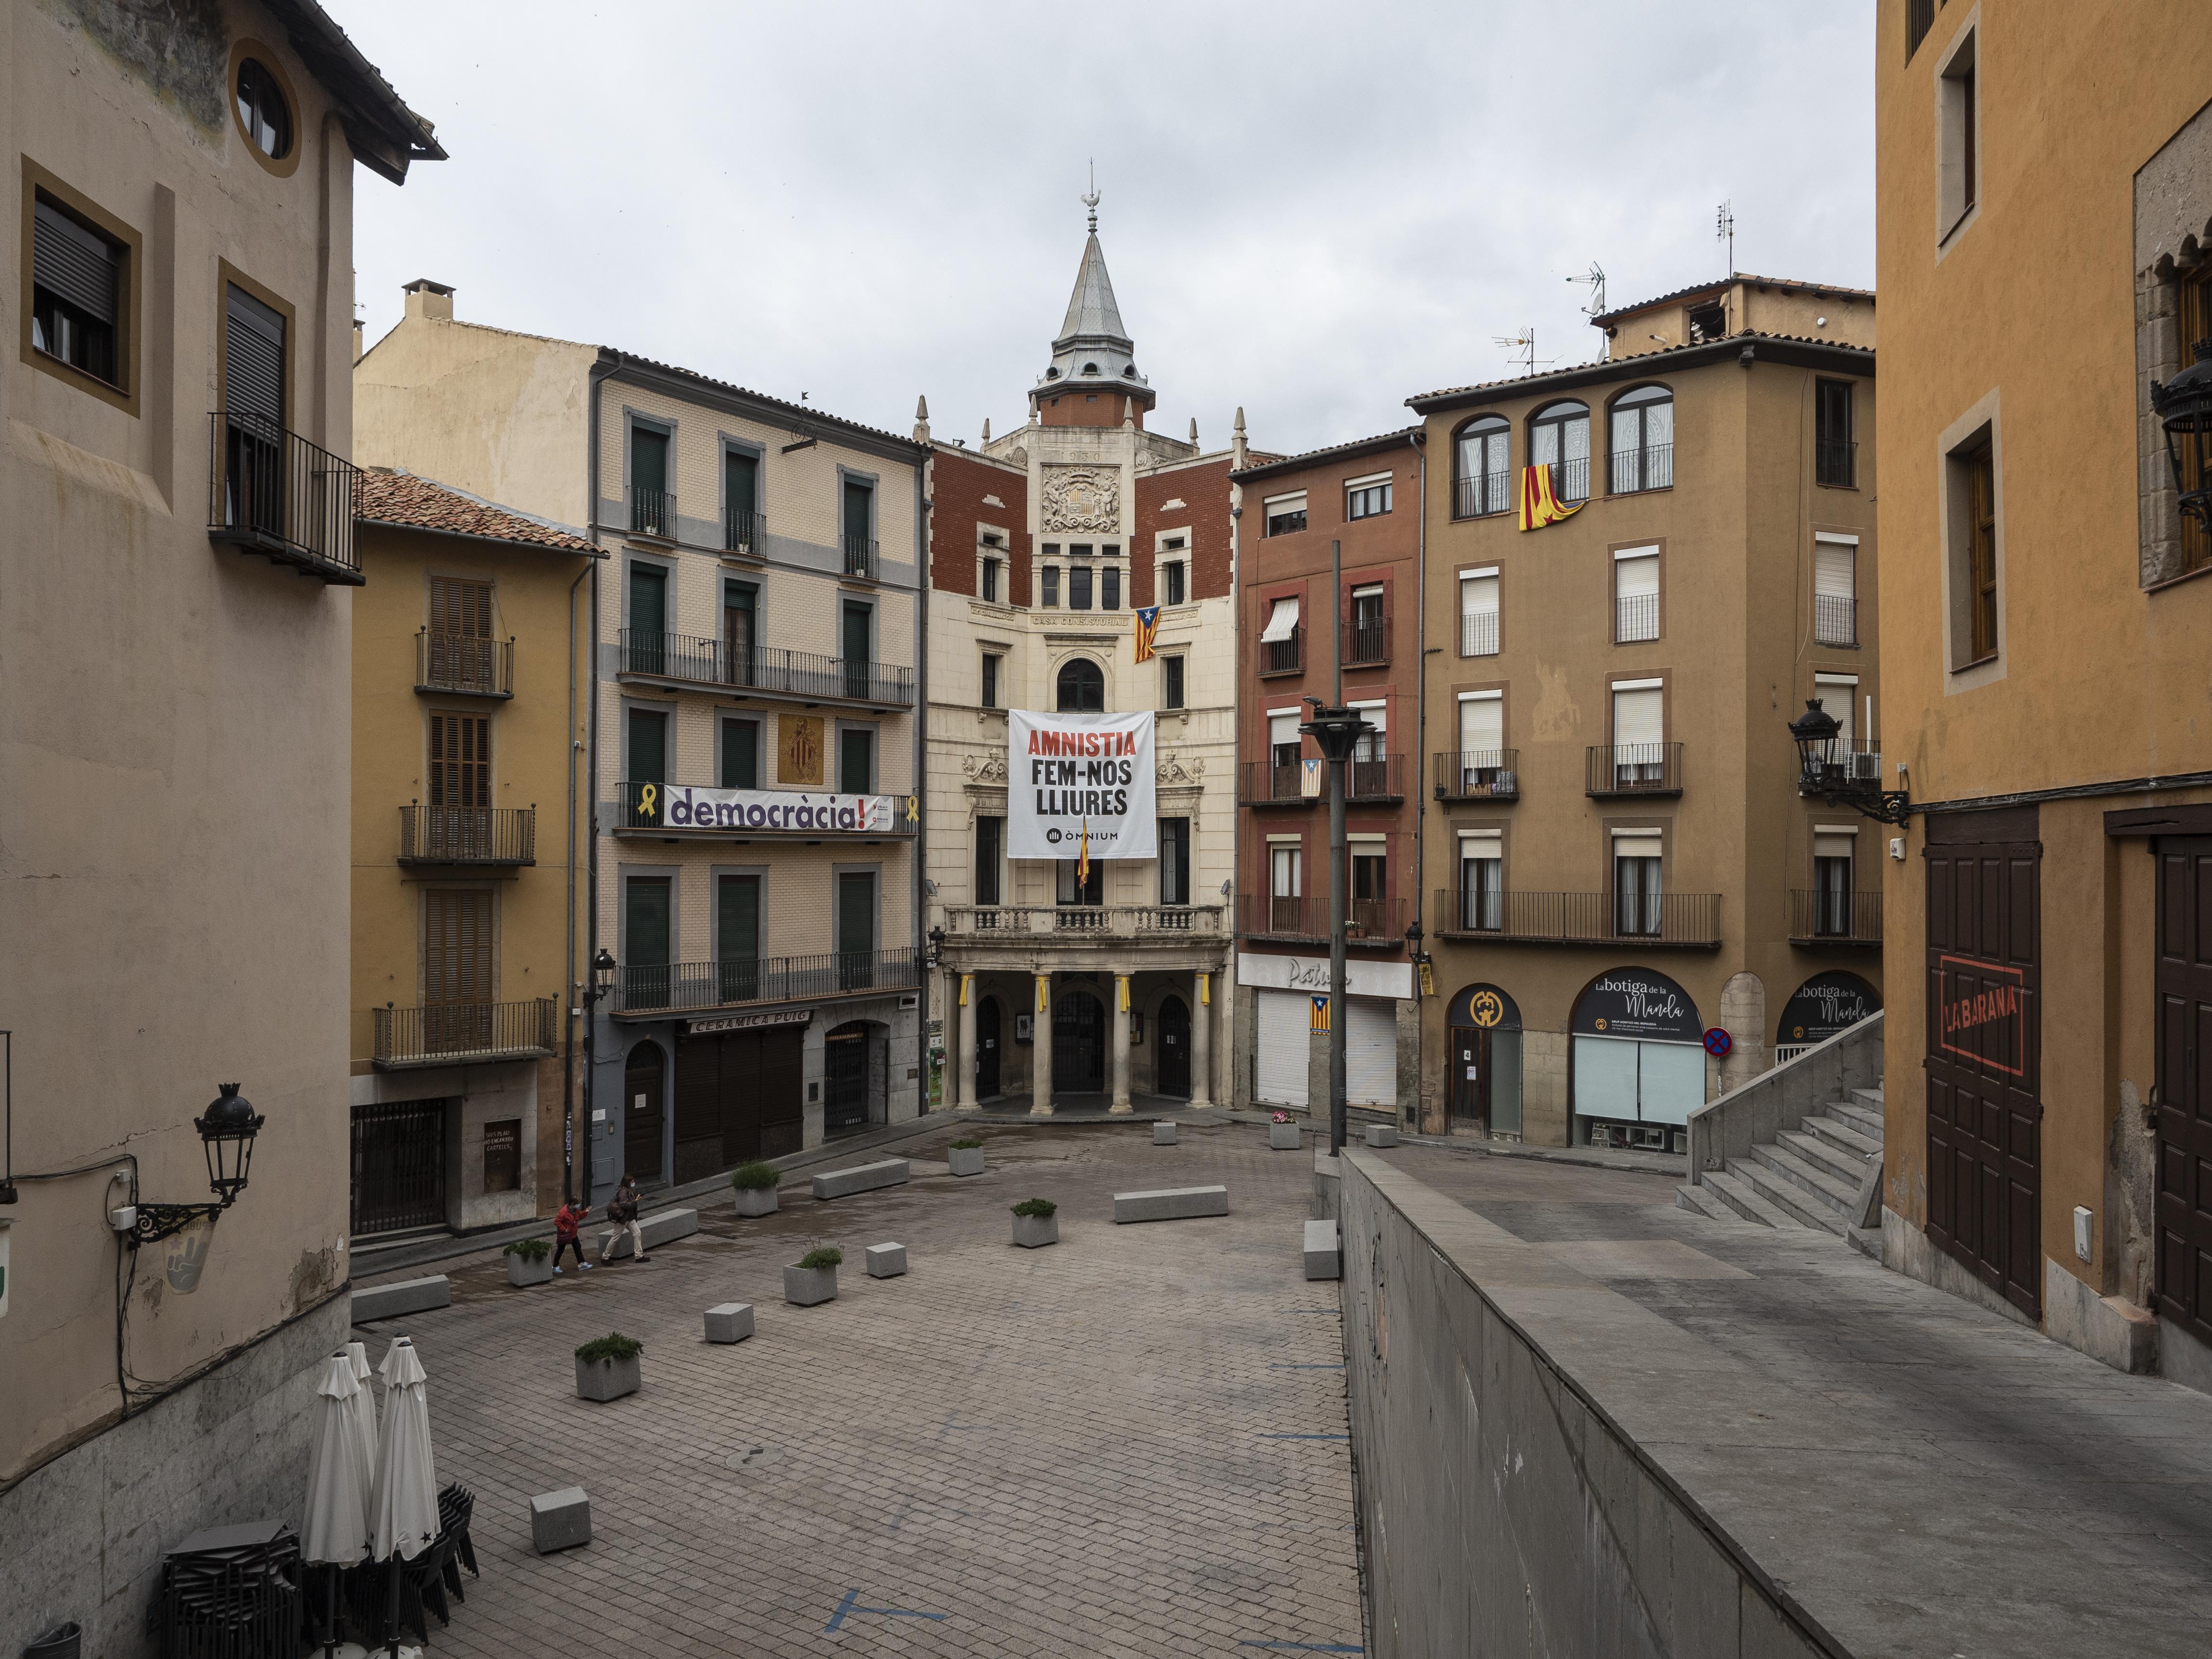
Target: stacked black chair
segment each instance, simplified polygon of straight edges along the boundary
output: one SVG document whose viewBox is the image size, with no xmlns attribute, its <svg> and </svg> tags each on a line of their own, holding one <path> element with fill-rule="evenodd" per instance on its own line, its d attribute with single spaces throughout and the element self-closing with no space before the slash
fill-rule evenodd
<svg viewBox="0 0 2212 1659">
<path fill-rule="evenodd" d="M 439 1502 L 441 1527 L 440 1541 L 448 1547 L 443 1564 L 444 1585 L 456 1601 L 465 1601 L 460 1570 L 465 1565 L 471 1577 L 482 1577 L 474 1555 L 470 1530 L 474 1503 L 474 1493 L 455 1482 L 440 1492 Z"/>
<path fill-rule="evenodd" d="M 163 1557 L 161 1590 L 153 1613 L 161 1659 L 295 1659 L 301 1643 L 302 1602 L 300 1548 L 296 1535 L 279 1522 L 258 1522 L 196 1532 Z"/>
</svg>

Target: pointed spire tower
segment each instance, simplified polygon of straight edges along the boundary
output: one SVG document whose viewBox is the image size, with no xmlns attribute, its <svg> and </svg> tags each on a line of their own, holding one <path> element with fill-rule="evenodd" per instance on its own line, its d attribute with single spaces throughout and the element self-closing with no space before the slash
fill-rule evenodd
<svg viewBox="0 0 2212 1659">
<path fill-rule="evenodd" d="M 1051 363 L 1030 392 L 1032 411 L 1044 425 L 1112 427 L 1128 420 L 1139 428 L 1158 398 L 1133 362 L 1133 344 L 1123 324 L 1097 233 L 1097 206 L 1101 196 L 1094 187 L 1081 198 L 1088 211 L 1088 236 L 1060 334 L 1053 343 Z"/>
</svg>

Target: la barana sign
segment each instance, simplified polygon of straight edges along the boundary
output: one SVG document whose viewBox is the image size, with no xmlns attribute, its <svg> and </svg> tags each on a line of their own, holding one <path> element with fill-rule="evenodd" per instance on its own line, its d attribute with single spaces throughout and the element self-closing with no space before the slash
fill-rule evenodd
<svg viewBox="0 0 2212 1659">
<path fill-rule="evenodd" d="M 1078 859 L 1087 835 L 1091 859 L 1150 859 L 1157 856 L 1154 720 L 1152 713 L 1084 714 L 1013 710 L 1009 714 L 1008 795 L 1008 855 L 1014 858 Z"/>
</svg>

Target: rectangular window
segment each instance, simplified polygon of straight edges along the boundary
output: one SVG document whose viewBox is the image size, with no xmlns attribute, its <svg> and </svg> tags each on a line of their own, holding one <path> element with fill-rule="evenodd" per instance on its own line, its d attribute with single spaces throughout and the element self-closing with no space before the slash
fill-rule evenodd
<svg viewBox="0 0 2212 1659">
<path fill-rule="evenodd" d="M 1075 559 L 1090 559 L 1092 556 L 1094 551 L 1093 545 L 1085 544 L 1071 544 L 1068 549 L 1070 557 Z"/>
<path fill-rule="evenodd" d="M 1185 907 L 1190 903 L 1189 820 L 1186 817 L 1158 819 L 1160 904 Z"/>
<path fill-rule="evenodd" d="M 1480 795 L 1498 793 L 1498 774 L 1510 765 L 1504 752 L 1503 695 L 1501 691 L 1460 694 L 1457 772 L 1458 793 L 1463 795 Z"/>
<path fill-rule="evenodd" d="M 1078 611 L 1087 611 L 1092 608 L 1092 569 L 1087 566 L 1074 566 L 1068 569 L 1068 608 Z"/>
<path fill-rule="evenodd" d="M 715 957 L 724 966 L 756 963 L 760 957 L 761 877 L 754 874 L 723 873 L 716 878 Z M 725 1000 L 738 1000 L 726 995 Z"/>
<path fill-rule="evenodd" d="M 756 720 L 726 719 L 720 723 L 719 765 L 720 787 L 736 789 L 755 789 L 760 787 L 759 760 L 760 725 Z"/>
<path fill-rule="evenodd" d="M 1389 654 L 1389 635 L 1384 588 L 1378 584 L 1353 588 L 1350 597 L 1350 614 L 1344 661 L 1349 664 L 1373 664 L 1386 661 Z"/>
<path fill-rule="evenodd" d="M 493 644 L 493 586 L 489 583 L 432 577 L 429 585 L 429 614 L 424 684 L 443 689 L 489 694 L 500 691 L 497 655 Z"/>
<path fill-rule="evenodd" d="M 1613 787 L 1623 790 L 1657 787 L 1665 783 L 1666 763 L 1663 686 L 1638 684 L 1615 688 L 1613 696 Z"/>
<path fill-rule="evenodd" d="M 627 709 L 627 756 L 624 763 L 627 781 L 665 783 L 667 714 L 663 711 L 637 708 Z"/>
<path fill-rule="evenodd" d="M 1660 635 L 1659 591 L 1659 556 L 1656 549 L 1643 549 L 1614 554 L 1616 643 L 1656 641 Z"/>
<path fill-rule="evenodd" d="M 1462 836 L 1460 842 L 1459 923 L 1463 931 L 1500 932 L 1503 925 L 1503 902 L 1501 837 L 1496 835 Z"/>
<path fill-rule="evenodd" d="M 1847 752 L 1854 741 L 1855 720 L 1857 712 L 1856 677 L 1816 673 L 1814 677 L 1814 696 L 1823 702 L 1824 711 L 1836 719 L 1838 724 L 1838 739 Z"/>
<path fill-rule="evenodd" d="M 1349 481 L 1346 486 L 1346 517 L 1348 521 L 1389 514 L 1392 506 L 1392 484 L 1389 477 L 1385 476 L 1379 478 L 1365 478 Z"/>
<path fill-rule="evenodd" d="M 1974 208 L 1978 199 L 1978 112 L 1976 35 L 1971 28 L 1960 34 L 1940 69 L 1937 141 L 1938 243 L 1947 240 Z"/>
<path fill-rule="evenodd" d="M 1465 518 L 1503 512 L 1510 505 L 1510 428 L 1504 420 L 1491 416 L 1478 421 L 1461 434 L 1455 447 L 1454 517 Z"/>
<path fill-rule="evenodd" d="M 632 877 L 625 883 L 623 960 L 627 967 L 666 967 L 671 957 L 672 882 L 667 877 Z"/>
<path fill-rule="evenodd" d="M 1269 932 L 1280 933 L 1297 933 L 1303 926 L 1302 885 L 1302 848 L 1296 843 L 1270 845 Z"/>
<path fill-rule="evenodd" d="M 1003 659 L 999 653 L 983 653 L 981 659 L 981 706 L 988 709 L 1000 707 L 1000 675 Z"/>
<path fill-rule="evenodd" d="M 1294 798 L 1299 793 L 1299 767 L 1302 753 L 1302 736 L 1299 730 L 1300 714 L 1295 712 L 1268 715 L 1270 768 L 1273 775 L 1270 790 L 1272 799 Z"/>
<path fill-rule="evenodd" d="M 838 872 L 836 892 L 836 929 L 839 957 L 839 981 L 841 988 L 859 988 L 873 984 L 876 944 L 876 877 L 872 872 Z"/>
<path fill-rule="evenodd" d="M 1856 544 L 1850 542 L 1815 538 L 1814 576 L 1814 638 L 1817 644 L 1856 647 Z"/>
<path fill-rule="evenodd" d="M 1351 893 L 1347 908 L 1347 927 L 1363 938 L 1378 938 L 1395 932 L 1388 907 L 1388 857 L 1382 844 L 1376 842 L 1355 842 L 1347 850 Z"/>
<path fill-rule="evenodd" d="M 987 556 L 981 560 L 979 583 L 979 597 L 987 603 L 999 603 L 1000 579 L 1000 561 L 994 556 Z"/>
<path fill-rule="evenodd" d="M 1815 430 L 1816 482 L 1821 485 L 1856 487 L 1855 443 L 1853 437 L 1853 385 L 1850 381 L 1816 380 Z"/>
<path fill-rule="evenodd" d="M 1495 568 L 1463 574 L 1459 583 L 1461 617 L 1461 655 L 1468 657 L 1494 655 L 1499 651 L 1498 574 Z"/>
<path fill-rule="evenodd" d="M 122 348 L 127 295 L 127 247 L 67 212 L 38 191 L 33 203 L 31 325 L 33 348 L 121 391 L 126 386 Z"/>
<path fill-rule="evenodd" d="M 843 483 L 842 519 L 845 574 L 868 576 L 875 574 L 872 506 L 874 491 L 870 483 L 848 479 Z"/>
<path fill-rule="evenodd" d="M 1103 878 L 1104 860 L 1094 859 L 1091 864 L 1089 881 L 1079 880 L 1080 860 L 1071 859 L 1058 861 L 1056 866 L 1056 904 L 1065 907 L 1092 907 L 1103 904 Z"/>
<path fill-rule="evenodd" d="M 1180 709 L 1185 708 L 1185 659 L 1179 654 L 1161 657 L 1163 680 L 1163 707 L 1169 709 Z"/>
<path fill-rule="evenodd" d="M 1186 568 L 1182 561 L 1170 561 L 1162 567 L 1164 589 L 1161 603 L 1167 605 L 1179 605 L 1185 603 L 1185 588 Z"/>
<path fill-rule="evenodd" d="M 1820 938 L 1852 938 L 1853 836 L 1817 832 L 1814 838 L 1814 935 Z"/>
<path fill-rule="evenodd" d="M 761 551 L 760 519 L 758 514 L 758 458 L 751 453 L 729 448 L 724 457 L 724 488 L 726 550 L 750 553 Z"/>
<path fill-rule="evenodd" d="M 1042 571 L 1042 592 L 1041 604 L 1043 608 L 1058 608 L 1060 605 L 1060 567 L 1047 565 Z"/>
<path fill-rule="evenodd" d="M 1613 842 L 1615 932 L 1622 936 L 1656 936 L 1662 931 L 1661 837 L 1655 836 L 1616 836 Z"/>
<path fill-rule="evenodd" d="M 724 584 L 723 644 L 726 658 L 723 671 L 725 679 L 732 684 L 752 685 L 757 659 L 759 589 L 751 584 L 731 581 Z"/>
<path fill-rule="evenodd" d="M 845 696 L 858 700 L 866 700 L 872 695 L 872 608 L 864 602 L 845 601 L 841 611 L 841 649 Z"/>
<path fill-rule="evenodd" d="M 486 717 L 434 714 L 429 717 L 429 805 L 434 807 L 477 809 L 489 807 L 490 720 Z"/>
<path fill-rule="evenodd" d="M 995 816 L 979 816 L 975 821 L 975 904 L 991 908 L 1000 904 L 1005 819 Z"/>
<path fill-rule="evenodd" d="M 861 727 L 841 727 L 839 740 L 839 792 L 860 796 L 872 793 L 875 734 L 872 728 Z"/>
<path fill-rule="evenodd" d="M 1119 568 L 1109 566 L 1100 571 L 1100 609 L 1106 611 L 1118 611 L 1121 607 L 1121 571 Z"/>
<path fill-rule="evenodd" d="M 489 891 L 430 889 L 425 891 L 424 1003 L 430 1005 L 483 1004 L 495 1000 L 493 985 L 492 896 Z"/>
<path fill-rule="evenodd" d="M 659 675 L 669 672 L 669 644 L 665 633 L 668 572 L 660 566 L 634 559 L 628 571 L 628 615 L 623 637 L 625 665 L 630 672 Z"/>
<path fill-rule="evenodd" d="M 630 530 L 635 533 L 666 539 L 675 536 L 675 501 L 669 489 L 668 448 L 670 437 L 665 430 L 634 424 L 630 431 Z"/>
<path fill-rule="evenodd" d="M 1995 523 L 1996 520 L 1993 445 L 1984 442 L 1964 459 L 1967 498 L 1967 574 L 1972 659 L 1978 661 L 1996 654 L 1998 641 L 1998 608 Z"/>
<path fill-rule="evenodd" d="M 1264 503 L 1265 535 L 1270 537 L 1304 531 L 1307 526 L 1307 501 L 1304 492 L 1299 492 L 1270 499 Z"/>
</svg>

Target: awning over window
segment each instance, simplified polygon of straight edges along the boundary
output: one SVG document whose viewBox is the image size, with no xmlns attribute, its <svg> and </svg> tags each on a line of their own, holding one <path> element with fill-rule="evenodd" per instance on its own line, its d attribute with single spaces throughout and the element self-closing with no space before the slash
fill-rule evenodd
<svg viewBox="0 0 2212 1659">
<path fill-rule="evenodd" d="M 1288 641 L 1292 635 L 1298 622 L 1300 602 L 1297 597 L 1275 600 L 1268 620 L 1260 637 L 1261 642 L 1269 643 Z"/>
</svg>

